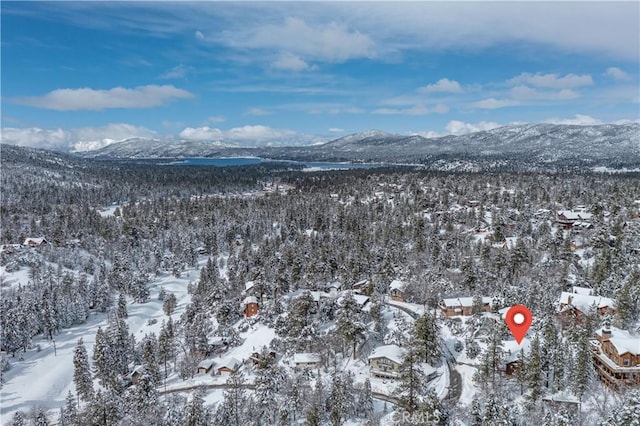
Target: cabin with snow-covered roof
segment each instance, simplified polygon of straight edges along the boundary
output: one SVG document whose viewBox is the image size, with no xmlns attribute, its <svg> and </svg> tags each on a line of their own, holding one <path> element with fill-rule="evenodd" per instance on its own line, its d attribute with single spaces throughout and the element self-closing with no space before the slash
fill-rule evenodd
<svg viewBox="0 0 640 426">
<path fill-rule="evenodd" d="M 295 369 L 299 370 L 320 368 L 321 363 L 321 358 L 319 354 L 315 353 L 294 353 L 292 361 Z"/>
<path fill-rule="evenodd" d="M 33 248 L 42 246 L 48 244 L 48 241 L 43 237 L 33 237 L 29 238 L 26 238 L 24 242 L 23 241 L 23 246 Z"/>
<path fill-rule="evenodd" d="M 244 315 L 248 318 L 257 315 L 259 310 L 257 297 L 253 296 L 249 296 L 244 299 L 243 303 L 244 307 Z"/>
<path fill-rule="evenodd" d="M 640 336 L 634 335 L 627 331 L 610 326 L 607 324 L 595 332 L 597 338 L 591 341 L 593 353 L 594 365 L 597 373 L 601 381 L 608 386 L 617 389 L 623 387 L 640 387 Z"/>
<path fill-rule="evenodd" d="M 474 297 L 458 297 L 454 298 L 446 298 L 441 301 L 440 306 L 443 315 L 447 317 L 460 316 L 471 316 L 474 312 Z M 481 312 L 491 312 L 491 305 L 494 300 L 490 297 L 481 297 Z"/>
<path fill-rule="evenodd" d="M 368 359 L 370 367 L 370 373 L 372 376 L 388 378 L 395 378 L 399 377 L 400 369 L 407 351 L 396 344 L 377 346 L 369 356 Z"/>
<path fill-rule="evenodd" d="M 559 300 L 558 317 L 564 326 L 571 322 L 581 323 L 586 315 L 593 311 L 599 315 L 597 316 L 603 317 L 608 314 L 612 315 L 615 314 L 615 301 L 610 298 L 602 296 L 597 296 L 590 294 L 585 294 L 588 289 L 578 287 L 578 292 L 562 292 Z"/>
<path fill-rule="evenodd" d="M 391 299 L 396 301 L 403 302 L 405 301 L 405 283 L 402 281 L 396 279 L 391 282 L 389 286 L 389 292 Z"/>
</svg>

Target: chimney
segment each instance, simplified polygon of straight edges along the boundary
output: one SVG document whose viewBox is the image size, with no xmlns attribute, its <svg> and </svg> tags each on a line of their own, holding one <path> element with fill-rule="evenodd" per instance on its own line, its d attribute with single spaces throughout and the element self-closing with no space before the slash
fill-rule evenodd
<svg viewBox="0 0 640 426">
<path fill-rule="evenodd" d="M 602 329 L 602 341 L 608 341 L 612 336 L 612 334 L 609 322 L 607 321 L 605 321 L 605 322 Z"/>
</svg>

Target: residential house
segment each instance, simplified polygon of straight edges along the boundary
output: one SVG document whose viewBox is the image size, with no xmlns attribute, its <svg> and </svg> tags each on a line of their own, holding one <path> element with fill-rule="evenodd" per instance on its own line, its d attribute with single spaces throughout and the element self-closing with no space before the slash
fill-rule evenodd
<svg viewBox="0 0 640 426">
<path fill-rule="evenodd" d="M 455 298 L 446 298 L 441 301 L 440 306 L 443 315 L 447 317 L 459 316 L 471 316 L 474 312 L 474 297 L 459 297 Z M 483 312 L 491 312 L 493 299 L 490 297 L 482 297 L 477 302 L 481 302 L 481 306 L 477 306 Z"/>
<path fill-rule="evenodd" d="M 370 300 L 371 299 L 367 296 L 363 295 L 352 292 L 352 295 L 354 299 L 358 305 L 360 309 L 361 310 L 362 310 L 366 307 Z M 345 297 L 348 292 L 344 292 L 336 301 L 339 306 L 342 306 L 343 301 Z"/>
<path fill-rule="evenodd" d="M 352 284 L 352 290 L 357 293 L 362 294 L 369 294 L 372 292 L 371 283 L 369 280 L 365 279 Z"/>
<path fill-rule="evenodd" d="M 210 359 L 204 359 L 198 364 L 197 369 L 197 373 L 200 374 L 208 374 L 212 369 L 215 363 L 214 360 Z"/>
<path fill-rule="evenodd" d="M 389 286 L 389 291 L 391 299 L 396 301 L 405 302 L 405 296 L 404 291 L 405 287 L 405 283 L 399 280 L 393 280 Z"/>
<path fill-rule="evenodd" d="M 257 298 L 254 296 L 249 296 L 245 298 L 243 302 L 244 306 L 244 315 L 248 318 L 257 315 L 259 310 Z"/>
<path fill-rule="evenodd" d="M 515 340 L 507 340 L 502 342 L 503 354 L 503 360 L 505 364 L 505 371 L 504 369 L 506 375 L 514 375 L 520 366 L 519 357 L 522 351 L 528 352 L 530 348 L 530 340 L 525 337 L 519 345 Z"/>
<path fill-rule="evenodd" d="M 589 223 L 594 215 L 581 209 L 577 211 L 571 210 L 563 210 L 557 211 L 556 218 L 556 224 L 560 227 L 567 230 L 572 229 L 572 228 L 576 222 L 585 222 Z"/>
<path fill-rule="evenodd" d="M 262 360 L 263 358 L 263 354 L 259 352 L 253 352 L 249 359 L 251 360 L 254 365 L 255 365 L 259 364 Z M 274 351 L 269 351 L 266 356 L 270 358 L 274 362 L 276 358 L 276 352 Z"/>
<path fill-rule="evenodd" d="M 601 381 L 608 386 L 617 389 L 621 387 L 640 387 L 640 336 L 631 335 L 628 331 L 606 325 L 596 331 L 596 339 L 590 341 L 593 352 L 594 365 Z"/>
<path fill-rule="evenodd" d="M 294 368 L 298 370 L 311 369 L 319 368 L 321 364 L 321 358 L 319 354 L 315 353 L 295 353 L 293 356 L 293 362 Z"/>
<path fill-rule="evenodd" d="M 217 336 L 212 338 L 212 339 L 209 343 L 209 353 L 214 354 L 219 354 L 227 351 L 228 347 L 228 343 L 226 342 L 224 338 Z"/>
<path fill-rule="evenodd" d="M 572 322 L 581 323 L 586 315 L 593 311 L 603 318 L 606 314 L 615 315 L 615 303 L 613 299 L 602 296 L 595 296 L 590 293 L 590 289 L 579 287 L 574 287 L 574 292 L 562 292 L 559 301 L 558 316 L 563 326 L 565 326 Z"/>
<path fill-rule="evenodd" d="M 23 241 L 23 246 L 26 246 L 32 248 L 39 247 L 48 244 L 47 240 L 43 237 L 36 237 L 34 238 L 26 238 L 24 242 Z"/>
<path fill-rule="evenodd" d="M 227 358 L 217 367 L 216 371 L 216 375 L 227 375 L 237 371 L 241 367 L 241 362 L 234 358 Z"/>
<path fill-rule="evenodd" d="M 400 368 L 406 354 L 406 350 L 394 344 L 375 347 L 373 352 L 369 355 L 368 359 L 370 367 L 370 374 L 375 377 L 394 378 L 399 378 Z"/>
<path fill-rule="evenodd" d="M 331 298 L 336 298 L 338 295 L 342 287 L 342 283 L 338 281 L 334 281 L 329 283 L 325 286 L 326 293 L 327 292 Z"/>
<path fill-rule="evenodd" d="M 133 369 L 127 376 L 129 383 L 136 385 L 138 384 L 140 379 L 146 372 L 145 368 L 141 365 L 136 365 Z"/>
</svg>

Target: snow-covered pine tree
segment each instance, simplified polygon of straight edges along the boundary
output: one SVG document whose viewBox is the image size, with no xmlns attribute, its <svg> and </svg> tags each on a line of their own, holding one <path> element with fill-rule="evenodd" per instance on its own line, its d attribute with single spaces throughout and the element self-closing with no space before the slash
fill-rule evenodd
<svg viewBox="0 0 640 426">
<path fill-rule="evenodd" d="M 416 413 L 420 406 L 421 402 L 420 395 L 422 395 L 425 388 L 426 381 L 423 372 L 420 367 L 418 357 L 414 348 L 410 347 L 407 352 L 400 368 L 399 379 L 399 383 L 396 389 L 396 393 L 401 409 L 411 417 Z"/>
<path fill-rule="evenodd" d="M 365 326 L 362 320 L 362 314 L 360 308 L 353 295 L 352 292 L 348 292 L 342 299 L 339 309 L 336 324 L 337 331 L 342 338 L 347 344 L 351 343 L 353 358 L 356 359 L 356 350 L 358 339 L 365 330 Z"/>
<path fill-rule="evenodd" d="M 94 394 L 93 381 L 86 349 L 82 338 L 80 338 L 77 343 L 74 353 L 73 363 L 74 365 L 74 372 L 73 379 L 78 396 L 87 402 L 91 400 Z"/>
<path fill-rule="evenodd" d="M 414 337 L 413 341 L 415 345 L 416 353 L 424 362 L 434 365 L 438 363 L 441 356 L 441 352 L 439 342 L 439 328 L 436 320 L 430 313 L 426 312 L 415 321 L 414 332 Z"/>
</svg>

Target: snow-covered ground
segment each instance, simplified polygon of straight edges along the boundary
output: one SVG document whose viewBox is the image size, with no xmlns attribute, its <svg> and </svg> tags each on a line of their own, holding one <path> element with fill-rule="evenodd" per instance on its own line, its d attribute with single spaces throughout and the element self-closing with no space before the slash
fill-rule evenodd
<svg viewBox="0 0 640 426">
<path fill-rule="evenodd" d="M 54 342 L 41 337 L 34 338 L 32 347 L 26 353 L 18 352 L 15 358 L 8 358 L 12 368 L 3 374 L 3 381 L 0 393 L 0 424 L 5 424 L 15 411 L 20 410 L 27 412 L 34 407 L 45 407 L 55 410 L 64 404 L 65 398 L 69 390 L 75 391 L 73 380 L 73 355 L 78 339 L 83 339 L 89 358 L 93 356 L 93 346 L 95 342 L 95 335 L 98 328 L 107 326 L 107 314 L 92 313 L 85 324 L 61 330 L 60 334 L 54 336 Z M 176 320 L 190 301 L 190 297 L 187 293 L 187 284 L 199 277 L 199 268 L 205 264 L 207 259 L 202 257 L 198 267 L 184 272 L 180 278 L 176 278 L 169 274 L 163 274 L 152 281 L 150 285 L 151 295 L 150 300 L 143 304 L 131 303 L 127 305 L 128 314 L 127 323 L 131 332 L 135 335 L 138 341 L 148 333 L 159 333 L 163 317 L 167 318 L 162 309 L 162 302 L 158 300 L 158 294 L 161 288 L 176 295 L 178 305 L 172 316 Z M 8 282 L 21 281 L 28 272 L 28 268 L 23 268 L 18 271 L 6 274 L 2 271 L 4 277 Z M 150 324 L 149 320 L 154 318 L 158 321 L 154 324 Z"/>
</svg>

